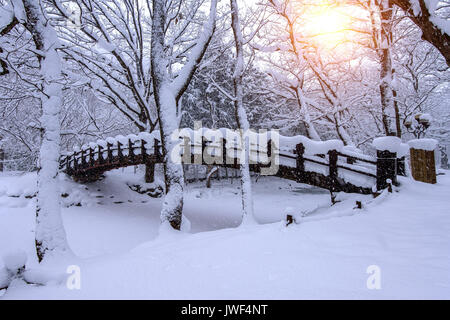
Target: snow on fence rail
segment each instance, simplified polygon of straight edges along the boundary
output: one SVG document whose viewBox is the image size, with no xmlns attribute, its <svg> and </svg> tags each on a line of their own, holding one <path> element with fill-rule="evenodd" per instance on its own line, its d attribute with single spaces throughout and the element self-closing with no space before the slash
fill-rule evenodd
<svg viewBox="0 0 450 320">
<path fill-rule="evenodd" d="M 359 190 L 363 193 L 370 193 L 375 184 L 379 190 L 385 188 L 388 178 L 395 182 L 397 170 L 392 171 L 392 162 L 395 167 L 398 161 L 390 159 L 391 153 L 387 157 L 382 152 L 375 158 L 358 152 L 354 148 L 344 147 L 341 141 L 333 140 L 320 142 L 311 140 L 303 136 L 285 137 L 273 131 L 262 133 L 253 133 L 248 136 L 246 142 L 250 164 L 254 170 L 260 170 L 268 165 L 275 163 L 278 168 L 277 176 L 284 178 L 332 189 L 338 189 L 345 185 L 350 185 L 349 190 Z M 141 133 L 137 135 L 119 136 L 84 145 L 80 148 L 74 148 L 74 152 L 66 153 L 61 157 L 61 169 L 74 176 L 92 174 L 94 179 L 102 172 L 116 168 L 132 165 L 151 163 L 159 163 L 163 161 L 160 135 L 157 131 L 152 133 Z M 240 138 L 240 134 L 228 129 L 212 130 L 199 130 L 183 129 L 173 137 L 180 139 L 180 149 L 176 153 L 184 164 L 201 164 L 230 166 L 237 169 L 243 158 Z M 213 163 L 205 162 L 205 155 L 215 156 Z M 202 155 L 199 163 L 194 161 L 199 159 L 198 155 Z M 381 149 L 384 144 L 378 140 Z"/>
</svg>

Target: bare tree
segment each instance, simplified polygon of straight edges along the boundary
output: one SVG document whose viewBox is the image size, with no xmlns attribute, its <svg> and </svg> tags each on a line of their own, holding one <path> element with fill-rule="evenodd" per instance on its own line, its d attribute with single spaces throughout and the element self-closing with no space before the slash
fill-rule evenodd
<svg viewBox="0 0 450 320">
<path fill-rule="evenodd" d="M 256 43 L 255 48 L 267 54 L 262 58 L 274 68 L 269 73 L 277 84 L 278 82 L 296 102 L 301 114 L 301 121 L 306 129 L 306 133 L 309 138 L 315 140 L 321 140 L 314 125 L 310 110 L 311 106 L 310 100 L 306 95 L 306 88 L 305 84 L 308 65 L 304 57 L 305 49 L 305 44 L 302 40 L 296 29 L 296 23 L 301 15 L 293 7 L 299 5 L 287 0 L 283 1 L 269 1 L 265 4 L 266 8 L 273 16 L 277 17 L 266 30 L 264 37 L 266 42 L 266 47 Z"/>
<path fill-rule="evenodd" d="M 248 154 L 247 149 L 246 133 L 250 131 L 250 126 L 247 117 L 243 101 L 244 96 L 242 79 L 243 80 L 245 62 L 244 61 L 244 40 L 242 34 L 239 13 L 239 8 L 236 0 L 230 0 L 232 23 L 232 27 L 234 36 L 236 51 L 236 56 L 235 69 L 233 77 L 234 89 L 234 100 L 235 114 L 240 135 L 241 149 L 244 159 L 240 164 L 241 180 L 242 205 L 243 215 L 243 223 L 248 223 L 254 220 L 252 189 Z"/>
<path fill-rule="evenodd" d="M 153 0 L 153 11 L 151 35 L 151 61 L 152 79 L 159 122 L 164 159 L 164 170 L 166 189 L 166 193 L 161 214 L 162 223 L 168 222 L 175 229 L 180 229 L 182 220 L 184 180 L 183 173 L 183 165 L 172 162 L 171 155 L 178 142 L 173 140 L 172 135 L 179 127 L 180 116 L 178 108 L 178 103 L 191 80 L 208 46 L 214 32 L 216 19 L 217 0 L 211 0 L 210 10 L 208 20 L 199 33 L 197 42 L 187 56 L 187 61 L 180 71 L 175 75 L 171 67 L 170 61 L 171 53 L 167 51 L 166 42 L 168 38 L 166 31 L 168 26 L 174 18 L 168 15 L 168 7 L 165 1 Z"/>
<path fill-rule="evenodd" d="M 445 24 L 449 25 L 449 15 L 450 1 L 446 0 L 438 1 L 414 0 L 392 0 L 393 3 L 403 9 L 408 16 L 422 31 L 422 38 L 430 43 L 439 50 L 439 51 L 444 57 L 449 67 L 450 67 L 450 35 L 448 30 L 443 27 Z M 437 7 L 432 7 L 434 3 Z"/>
<path fill-rule="evenodd" d="M 35 47 L 36 57 L 39 64 L 39 71 L 40 79 L 36 82 L 35 87 L 39 92 L 42 110 L 41 121 L 41 142 L 39 158 L 38 179 L 38 190 L 36 212 L 36 250 L 39 261 L 55 256 L 71 253 L 66 237 L 60 210 L 60 196 L 58 176 L 59 172 L 60 142 L 60 112 L 62 89 L 60 82 L 62 78 L 61 62 L 57 50 L 59 45 L 57 34 L 46 18 L 41 1 L 24 0 L 20 1 L 15 1 L 10 4 L 14 7 L 13 19 L 2 32 L 8 32 L 20 22 L 30 33 Z"/>
</svg>

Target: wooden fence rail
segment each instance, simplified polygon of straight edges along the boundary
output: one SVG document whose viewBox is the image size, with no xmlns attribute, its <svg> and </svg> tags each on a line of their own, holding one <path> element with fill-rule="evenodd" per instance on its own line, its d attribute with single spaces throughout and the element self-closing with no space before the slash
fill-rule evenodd
<svg viewBox="0 0 450 320">
<path fill-rule="evenodd" d="M 324 188 L 334 192 L 340 191 L 367 194 L 373 193 L 372 188 L 347 180 L 340 175 L 341 169 L 361 178 L 373 179 L 379 191 L 386 188 L 390 179 L 392 183 L 396 183 L 398 160 L 395 155 L 388 152 L 378 152 L 378 158 L 361 155 L 348 154 L 334 150 L 329 151 L 328 154 L 306 155 L 306 147 L 302 144 L 298 144 L 291 154 L 279 151 L 279 147 L 270 140 L 263 149 L 267 150 L 266 154 L 268 161 L 259 161 L 259 153 L 257 153 L 258 161 L 249 162 L 252 171 L 259 173 L 264 168 L 272 164 L 276 156 L 280 157 L 278 171 L 275 175 L 279 177 Z M 153 165 L 163 162 L 163 152 L 159 139 L 154 139 L 152 148 L 147 148 L 149 142 L 143 139 L 133 140 L 129 139 L 126 143 L 118 141 L 104 145 L 90 146 L 61 157 L 60 163 L 62 170 L 79 181 L 87 182 L 99 179 L 104 172 L 118 168 L 140 164 Z M 217 155 L 214 159 L 215 163 L 207 163 L 204 156 L 207 147 L 218 149 L 218 145 L 204 139 L 200 145 L 191 144 L 190 140 L 186 139 L 182 154 L 183 164 L 193 164 L 212 165 L 238 169 L 240 164 L 240 158 L 236 156 L 241 150 L 235 146 L 227 147 L 227 141 L 222 138 L 221 145 L 222 153 Z M 318 171 L 307 169 L 309 163 L 327 170 L 328 174 Z M 285 164 L 290 161 L 295 161 L 295 165 Z"/>
</svg>

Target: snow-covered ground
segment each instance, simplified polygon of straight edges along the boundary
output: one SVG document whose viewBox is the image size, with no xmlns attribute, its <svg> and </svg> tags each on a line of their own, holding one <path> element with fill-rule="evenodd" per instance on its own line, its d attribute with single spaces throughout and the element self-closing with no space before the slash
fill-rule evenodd
<svg viewBox="0 0 450 320">
<path fill-rule="evenodd" d="M 35 191 L 35 174 L 0 174 L 0 256 L 12 251 L 25 250 L 29 256 L 28 269 L 33 272 L 52 275 L 56 280 L 43 287 L 36 287 L 17 282 L 5 293 L 2 298 L 44 299 L 51 298 L 223 299 L 315 299 L 320 298 L 381 299 L 450 298 L 450 174 L 439 176 L 437 185 L 428 185 L 403 179 L 399 192 L 382 196 L 374 200 L 367 196 L 351 195 L 340 195 L 341 202 L 331 207 L 329 193 L 323 190 L 274 178 L 260 178 L 254 188 L 255 211 L 260 225 L 236 228 L 240 221 L 240 202 L 239 181 L 214 181 L 213 189 L 206 189 L 202 183 L 189 185 L 185 197 L 185 214 L 191 223 L 191 232 L 178 233 L 159 229 L 159 214 L 162 200 L 138 194 L 127 187 L 126 183 L 138 182 L 140 178 L 129 168 L 108 173 L 103 181 L 87 185 L 79 185 L 67 179 L 63 180 L 63 192 L 69 195 L 63 199 L 63 217 L 70 244 L 77 257 L 53 266 L 37 266 L 34 250 L 34 200 L 28 199 Z M 68 265 L 78 265 L 81 271 L 81 290 L 67 290 L 64 276 Z M 369 266 L 380 267 L 381 290 L 368 290 L 367 283 Z M 285 226 L 283 220 L 287 212 L 306 215 L 298 225 Z M 354 209 L 356 199 L 363 202 L 364 210 Z"/>
</svg>

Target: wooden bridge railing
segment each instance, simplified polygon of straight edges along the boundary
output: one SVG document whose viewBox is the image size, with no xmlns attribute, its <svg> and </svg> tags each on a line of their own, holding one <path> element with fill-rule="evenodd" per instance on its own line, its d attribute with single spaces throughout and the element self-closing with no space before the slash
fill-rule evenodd
<svg viewBox="0 0 450 320">
<path fill-rule="evenodd" d="M 350 154 L 331 149 L 327 154 L 307 155 L 304 144 L 298 144 L 292 152 L 281 152 L 276 144 L 269 140 L 262 150 L 266 150 L 265 157 L 268 161 L 261 161 L 257 152 L 257 161 L 250 162 L 252 169 L 257 171 L 274 161 L 275 156 L 279 156 L 279 171 L 276 175 L 280 177 L 323 187 L 332 191 L 353 190 L 364 194 L 372 193 L 372 188 L 347 181 L 339 174 L 342 169 L 360 177 L 365 177 L 376 180 L 377 190 L 386 189 L 388 178 L 396 184 L 397 168 L 397 162 L 396 155 L 385 152 L 378 152 L 378 159 L 364 155 Z M 132 165 L 161 163 L 163 159 L 161 144 L 157 138 L 152 141 L 144 139 L 121 139 L 121 141 L 110 141 L 101 145 L 92 144 L 79 150 L 61 157 L 60 165 L 61 169 L 71 176 L 88 178 L 88 180 L 96 180 L 103 172 L 113 169 Z M 227 141 L 222 138 L 221 145 L 204 140 L 200 145 L 191 144 L 190 139 L 186 139 L 182 158 L 184 163 L 191 163 L 223 166 L 238 168 L 240 161 L 236 154 L 241 151 L 236 146 L 227 148 Z M 203 156 L 207 147 L 222 149 L 222 154 L 213 156 L 214 163 L 207 163 Z M 328 174 L 315 170 L 308 170 L 311 164 L 328 170 Z M 295 161 L 295 165 L 285 163 Z M 190 157 L 185 157 L 187 151 Z M 234 156 L 229 156 L 231 151 Z M 255 152 L 254 148 L 249 152 Z M 347 189 L 346 185 L 351 185 Z"/>
</svg>

